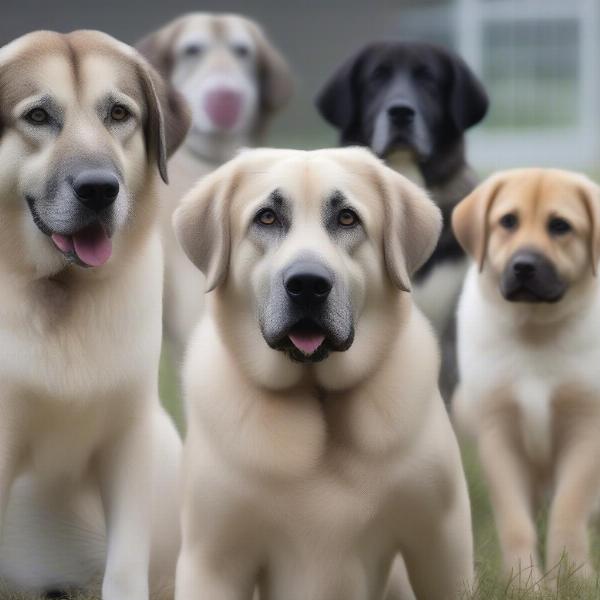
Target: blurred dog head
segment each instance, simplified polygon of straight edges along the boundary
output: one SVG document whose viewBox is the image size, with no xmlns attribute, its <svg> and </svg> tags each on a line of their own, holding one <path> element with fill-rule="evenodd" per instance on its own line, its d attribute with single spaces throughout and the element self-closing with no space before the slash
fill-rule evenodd
<svg viewBox="0 0 600 600">
<path fill-rule="evenodd" d="M 480 121 L 487 111 L 488 99 L 482 85 L 461 58 L 452 52 L 428 44 L 392 42 L 381 42 L 369 45 L 342 65 L 320 92 L 317 99 L 317 106 L 322 116 L 340 131 L 342 145 L 356 144 L 369 146 L 379 157 L 387 157 L 396 151 L 408 151 L 414 154 L 418 162 L 425 162 L 462 138 L 463 132 Z"/>
<path fill-rule="evenodd" d="M 458 205 L 453 214 L 453 226 L 457 238 L 464 248 L 475 259 L 481 271 L 488 271 L 503 298 L 512 302 L 541 303 L 554 303 L 560 301 L 570 289 L 595 276 L 600 255 L 600 189 L 586 177 L 565 171 L 536 169 L 524 169 L 498 173 L 490 178 Z"/>
<path fill-rule="evenodd" d="M 69 263 L 89 267 L 99 267 L 109 260 L 115 245 L 122 244 L 119 233 L 127 223 L 129 230 L 148 213 L 151 200 L 141 193 L 153 179 L 152 171 L 159 172 L 166 179 L 166 159 L 182 140 L 189 122 L 183 102 L 168 90 L 160 78 L 133 49 L 100 32 L 80 31 L 66 35 L 49 32 L 31 33 L 0 49 L 0 197 L 2 201 L 1 235 L 3 260 L 19 268 L 26 266 L 40 276 L 58 272 Z"/>
<path fill-rule="evenodd" d="M 194 13 L 179 18 L 140 41 L 137 47 L 163 76 L 173 84 L 185 97 L 192 111 L 192 127 L 187 141 L 202 154 L 206 151 L 205 138 L 238 140 L 238 145 L 255 142 L 255 138 L 260 135 L 270 116 L 284 105 L 291 95 L 292 83 L 287 64 L 255 22 L 236 15 Z"/>
<path fill-rule="evenodd" d="M 353 366 L 349 378 L 369 367 L 390 340 L 390 314 L 400 315 L 398 289 L 409 290 L 409 277 L 429 256 L 436 244 L 441 224 L 439 211 L 420 189 L 384 165 L 364 149 L 339 149 L 308 152 L 285 150 L 258 150 L 246 152 L 209 176 L 185 197 L 174 218 L 175 233 L 187 254 L 207 276 L 209 290 L 216 289 L 217 313 L 223 315 L 224 330 L 231 332 L 232 347 L 244 355 L 241 363 L 255 365 L 255 372 L 263 372 L 268 363 L 278 372 L 278 381 L 289 381 L 281 372 L 299 375 L 301 366 L 326 361 L 330 367 L 321 373 L 330 385 L 345 354 L 354 354 L 346 363 Z"/>
</svg>

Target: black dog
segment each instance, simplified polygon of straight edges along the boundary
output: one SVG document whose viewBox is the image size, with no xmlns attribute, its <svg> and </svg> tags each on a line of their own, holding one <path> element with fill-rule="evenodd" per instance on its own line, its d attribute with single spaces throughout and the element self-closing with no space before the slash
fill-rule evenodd
<svg viewBox="0 0 600 600">
<path fill-rule="evenodd" d="M 441 382 L 442 393 L 447 400 L 453 389 L 456 377 L 454 349 L 453 318 L 458 295 L 467 264 L 465 256 L 451 230 L 450 218 L 453 207 L 477 185 L 477 177 L 465 161 L 464 132 L 484 118 L 488 107 L 488 97 L 481 83 L 459 56 L 445 49 L 421 43 L 381 42 L 369 45 L 352 57 L 336 72 L 317 97 L 317 107 L 322 116 L 339 130 L 341 144 L 368 146 L 392 167 L 425 186 L 441 208 L 444 219 L 444 226 L 439 243 L 432 257 L 415 276 L 415 294 L 417 302 L 427 315 L 442 338 L 444 361 Z"/>
</svg>

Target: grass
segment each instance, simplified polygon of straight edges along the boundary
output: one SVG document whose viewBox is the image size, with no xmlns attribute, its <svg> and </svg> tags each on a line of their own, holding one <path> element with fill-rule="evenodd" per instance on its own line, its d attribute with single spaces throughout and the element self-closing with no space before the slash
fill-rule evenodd
<svg viewBox="0 0 600 600">
<path fill-rule="evenodd" d="M 502 571 L 500 550 L 487 490 L 475 450 L 467 445 L 463 449 L 463 461 L 468 482 L 471 501 L 475 541 L 475 558 L 477 575 L 474 590 L 464 596 L 464 600 L 598 600 L 600 596 L 600 580 L 590 581 L 582 581 L 575 569 L 570 569 L 566 564 L 554 565 L 544 577 L 542 581 L 533 581 L 526 571 L 509 579 L 504 576 Z M 591 530 L 591 550 L 593 563 L 597 566 L 600 558 L 600 533 L 596 530 Z M 546 512 L 542 511 L 538 519 L 538 527 L 540 542 L 540 554 L 544 554 L 546 522 Z"/>
<path fill-rule="evenodd" d="M 475 539 L 475 552 L 477 576 L 474 589 L 465 594 L 461 600 L 600 600 L 600 581 L 582 582 L 576 573 L 563 568 L 556 584 L 555 577 L 556 569 L 542 582 L 531 581 L 526 574 L 514 577 L 509 582 L 502 574 L 500 552 L 487 491 L 475 451 L 470 447 L 464 447 L 463 459 L 470 492 Z M 179 399 L 177 375 L 166 351 L 161 362 L 160 393 L 165 405 L 181 428 L 183 424 L 183 411 Z M 600 561 L 600 534 L 593 530 L 591 544 L 594 564 L 598 565 Z M 12 595 L 0 588 L 0 600 L 34 600 L 30 596 Z M 543 552 L 545 525 L 545 514 L 541 514 L 539 519 L 540 545 Z M 68 600 L 95 600 L 95 599 L 73 594 Z M 434 568 L 431 576 L 436 577 Z"/>
</svg>

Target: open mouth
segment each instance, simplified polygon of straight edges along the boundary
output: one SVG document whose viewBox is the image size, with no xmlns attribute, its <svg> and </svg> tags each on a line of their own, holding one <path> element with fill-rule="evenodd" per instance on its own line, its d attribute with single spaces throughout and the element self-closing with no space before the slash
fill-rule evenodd
<svg viewBox="0 0 600 600">
<path fill-rule="evenodd" d="M 51 233 L 50 236 L 56 247 L 66 256 L 69 261 L 84 267 L 98 267 L 104 265 L 109 259 L 112 253 L 112 242 L 108 233 L 104 226 L 97 222 L 87 226 L 74 234 L 68 235 L 56 233 Z"/>
<path fill-rule="evenodd" d="M 325 334 L 314 324 L 308 321 L 301 321 L 292 328 L 288 334 L 288 339 L 295 348 L 305 356 L 309 357 L 315 353 L 323 344 L 326 338 Z"/>
<path fill-rule="evenodd" d="M 101 266 L 107 262 L 112 254 L 112 244 L 110 232 L 102 223 L 96 221 L 71 234 L 63 234 L 55 232 L 43 221 L 36 209 L 34 199 L 27 195 L 26 199 L 34 222 L 40 231 L 51 238 L 55 246 L 66 258 L 69 262 L 87 268 Z"/>
<path fill-rule="evenodd" d="M 318 362 L 325 359 L 329 355 L 330 349 L 327 338 L 327 335 L 321 327 L 313 321 L 309 319 L 302 319 L 295 324 L 280 341 L 272 345 L 273 348 L 287 353 L 292 360 L 299 362 Z"/>
</svg>

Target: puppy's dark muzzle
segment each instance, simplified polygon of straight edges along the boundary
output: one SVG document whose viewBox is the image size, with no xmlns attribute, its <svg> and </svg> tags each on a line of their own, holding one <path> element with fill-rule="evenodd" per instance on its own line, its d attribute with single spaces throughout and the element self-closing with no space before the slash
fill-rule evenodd
<svg viewBox="0 0 600 600">
<path fill-rule="evenodd" d="M 310 310 L 320 307 L 327 299 L 332 289 L 334 281 L 332 276 L 326 267 L 317 262 L 301 261 L 293 264 L 284 272 L 283 277 L 284 285 L 287 295 L 294 304 L 301 308 Z"/>
<path fill-rule="evenodd" d="M 553 263 L 541 253 L 534 250 L 524 249 L 516 252 L 509 261 L 501 277 L 500 290 L 505 299 L 512 302 L 527 302 L 531 303 L 542 302 L 552 303 L 560 300 L 567 289 L 567 285 L 560 277 Z"/>
</svg>

